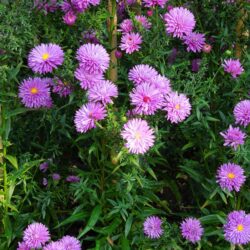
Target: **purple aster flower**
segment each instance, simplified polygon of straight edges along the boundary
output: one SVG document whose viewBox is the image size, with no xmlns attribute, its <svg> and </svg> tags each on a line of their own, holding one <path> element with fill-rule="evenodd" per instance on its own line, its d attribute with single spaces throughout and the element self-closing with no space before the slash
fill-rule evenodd
<svg viewBox="0 0 250 250">
<path fill-rule="evenodd" d="M 75 11 L 68 11 L 63 17 L 63 19 L 64 23 L 70 26 L 74 25 L 76 21 L 77 17 L 77 15 L 73 12 Z"/>
<path fill-rule="evenodd" d="M 162 221 L 159 217 L 155 216 L 149 216 L 151 217 L 147 217 L 143 224 L 143 229 L 145 234 L 148 238 L 155 239 L 160 238 L 163 233 L 163 229 L 161 228 L 162 222 Z"/>
<path fill-rule="evenodd" d="M 250 100 L 242 100 L 244 101 L 240 101 L 235 107 L 233 112 L 234 114 L 235 119 L 237 124 L 243 125 L 245 127 L 249 125 L 250 123 Z"/>
<path fill-rule="evenodd" d="M 41 223 L 35 223 L 37 222 L 30 224 L 25 230 L 23 239 L 26 245 L 31 248 L 41 248 L 46 242 L 50 240 L 50 235 L 47 227 Z"/>
<path fill-rule="evenodd" d="M 42 44 L 37 46 L 30 51 L 28 58 L 28 64 L 31 69 L 36 73 L 40 73 L 42 74 L 46 73 L 51 72 L 56 68 L 63 63 L 64 59 L 64 53 L 60 46 L 51 43 L 49 44 Z"/>
<path fill-rule="evenodd" d="M 190 115 L 191 111 L 191 106 L 188 98 L 183 94 L 179 94 L 176 92 L 171 92 L 166 96 L 166 100 L 164 110 L 168 111 L 166 116 L 168 120 L 170 120 L 171 123 L 178 123 L 183 121 Z"/>
<path fill-rule="evenodd" d="M 143 0 L 143 3 L 145 7 L 150 7 L 148 8 L 159 6 L 162 8 L 164 8 L 165 4 L 169 1 L 167 0 Z"/>
<path fill-rule="evenodd" d="M 53 94 L 54 93 L 60 94 L 58 95 L 61 97 L 65 97 L 71 94 L 72 90 L 72 86 L 66 82 L 64 82 L 60 79 L 56 77 L 55 77 L 52 82 L 51 85 Z"/>
<path fill-rule="evenodd" d="M 203 34 L 192 32 L 189 33 L 183 36 L 184 45 L 185 43 L 187 46 L 187 51 L 189 52 L 191 51 L 196 53 L 197 52 L 201 52 L 205 43 L 205 38 L 204 34 Z"/>
<path fill-rule="evenodd" d="M 163 76 L 159 75 L 154 79 L 152 80 L 152 84 L 164 95 L 168 94 L 172 91 L 171 89 L 170 80 L 167 78 Z"/>
<path fill-rule="evenodd" d="M 167 33 L 172 34 L 174 38 L 175 37 L 181 38 L 186 34 L 191 33 L 195 26 L 195 20 L 194 16 L 188 9 L 181 7 L 176 7 L 172 9 L 169 12 L 164 15 L 164 19 Z"/>
<path fill-rule="evenodd" d="M 73 183 L 80 182 L 80 177 L 72 175 L 68 176 L 67 175 L 66 181 L 69 182 Z"/>
<path fill-rule="evenodd" d="M 147 30 L 151 28 L 151 24 L 147 18 L 148 17 L 146 17 L 142 15 L 136 15 L 135 18 L 135 20 L 141 24 L 143 28 L 147 29 Z"/>
<path fill-rule="evenodd" d="M 62 244 L 64 248 L 62 249 L 67 250 L 81 250 L 81 245 L 79 240 L 74 237 L 70 236 L 66 235 L 68 236 L 64 236 L 60 241 Z"/>
<path fill-rule="evenodd" d="M 151 115 L 155 113 L 156 111 L 162 107 L 163 99 L 163 97 L 160 91 L 154 86 L 148 83 L 144 83 L 144 84 L 139 85 L 135 88 L 134 88 L 130 94 L 131 103 L 136 107 L 135 109 L 135 113 L 140 114 Z"/>
<path fill-rule="evenodd" d="M 186 218 L 181 224 L 180 228 L 181 230 L 182 236 L 187 240 L 192 242 L 193 243 L 197 243 L 195 242 L 200 241 L 202 235 L 204 230 L 201 225 L 200 221 L 198 219 L 192 218 Z"/>
<path fill-rule="evenodd" d="M 61 178 L 60 174 L 56 173 L 53 173 L 52 175 L 52 179 L 55 181 L 57 181 L 61 179 Z"/>
<path fill-rule="evenodd" d="M 49 166 L 49 163 L 48 162 L 44 162 L 40 164 L 39 168 L 41 172 L 45 173 L 47 170 Z"/>
<path fill-rule="evenodd" d="M 141 48 L 140 46 L 142 43 L 142 38 L 140 34 L 138 33 L 130 32 L 132 33 L 127 33 L 122 36 L 121 40 L 121 44 L 120 46 L 121 50 L 124 50 L 127 54 L 131 54 L 136 51 L 137 51 Z"/>
<path fill-rule="evenodd" d="M 233 60 L 235 59 L 227 59 L 229 60 L 224 60 L 224 63 L 222 65 L 224 69 L 224 71 L 231 74 L 233 78 L 236 78 L 243 73 L 244 70 L 239 60 L 240 59 Z"/>
<path fill-rule="evenodd" d="M 99 73 L 95 74 L 91 74 L 87 72 L 86 71 L 84 68 L 80 67 L 75 72 L 75 78 L 79 80 L 81 88 L 86 90 L 91 88 L 97 84 L 99 82 L 105 79 L 102 73 L 100 75 Z"/>
<path fill-rule="evenodd" d="M 84 133 L 89 130 L 96 127 L 95 122 L 101 120 L 103 120 L 106 116 L 106 111 L 104 107 L 99 103 L 88 103 L 84 105 L 76 112 L 76 113 L 74 121 L 75 122 L 76 130 L 79 132 Z"/>
<path fill-rule="evenodd" d="M 239 145 L 243 145 L 244 143 L 244 139 L 246 138 L 246 134 L 243 132 L 237 127 L 235 127 L 235 128 L 230 125 L 228 130 L 224 131 L 226 132 L 221 132 L 220 134 L 224 139 L 224 144 L 222 145 L 232 147 L 235 151 Z"/>
<path fill-rule="evenodd" d="M 92 44 L 88 43 L 88 44 L 83 45 L 78 49 L 77 54 L 77 58 L 80 62 L 80 66 L 87 72 L 92 75 L 101 74 L 105 72 L 109 66 L 110 59 L 109 55 L 103 46 L 98 44 Z"/>
<path fill-rule="evenodd" d="M 191 68 L 192 66 L 191 70 L 196 73 L 199 71 L 201 64 L 202 60 L 199 58 L 195 58 L 197 59 L 193 59 L 191 63 Z"/>
<path fill-rule="evenodd" d="M 103 105 L 105 105 L 109 103 L 113 103 L 112 98 L 111 100 L 112 96 L 114 98 L 118 96 L 118 89 L 116 85 L 110 81 L 106 80 L 102 81 L 101 81 L 92 87 L 88 90 L 88 98 L 90 102 L 102 102 Z"/>
<path fill-rule="evenodd" d="M 239 210 L 241 211 L 234 211 L 228 214 L 226 222 L 224 225 L 224 235 L 226 240 L 233 244 L 246 244 L 250 242 L 250 215 L 246 215 L 245 211 Z"/>
<path fill-rule="evenodd" d="M 20 242 L 19 241 L 17 250 L 31 250 L 31 248 L 27 246 L 25 242 Z"/>
<path fill-rule="evenodd" d="M 228 189 L 226 190 L 231 191 L 235 190 L 237 192 L 239 191 L 241 187 L 244 183 L 246 179 L 246 178 L 244 175 L 244 171 L 242 167 L 236 164 L 232 163 L 229 163 L 221 165 L 217 172 L 217 182 L 220 185 L 222 189 Z"/>
<path fill-rule="evenodd" d="M 90 5 L 90 4 L 89 0 L 71 0 L 71 2 L 75 10 L 80 13 L 84 12 Z"/>
<path fill-rule="evenodd" d="M 42 249 L 44 250 L 61 250 L 65 249 L 63 248 L 63 244 L 59 241 L 55 241 L 57 242 L 52 242 L 47 245 Z"/>
<path fill-rule="evenodd" d="M 125 124 L 121 133 L 122 138 L 126 141 L 125 147 L 128 148 L 129 152 L 132 153 L 139 154 L 143 154 L 151 148 L 154 144 L 154 140 L 155 138 L 153 130 L 149 127 L 147 121 L 140 119 L 135 118 L 130 120 Z"/>
<path fill-rule="evenodd" d="M 117 31 L 121 31 L 123 33 L 128 33 L 132 32 L 134 27 L 133 24 L 132 20 L 130 19 L 124 19 L 120 25 L 119 24 L 120 29 Z"/>
<path fill-rule="evenodd" d="M 19 89 L 19 93 L 18 95 L 25 107 L 32 108 L 38 108 L 46 106 L 48 100 L 51 99 L 49 86 L 47 80 L 45 80 L 41 78 L 36 77 L 34 78 L 29 78 L 25 80 L 20 84 Z"/>
<path fill-rule="evenodd" d="M 150 66 L 145 64 L 141 64 L 135 66 L 129 71 L 128 78 L 130 81 L 134 82 L 135 85 L 139 85 L 146 82 L 151 83 L 154 79 L 158 77 L 158 74 L 156 70 Z"/>
</svg>

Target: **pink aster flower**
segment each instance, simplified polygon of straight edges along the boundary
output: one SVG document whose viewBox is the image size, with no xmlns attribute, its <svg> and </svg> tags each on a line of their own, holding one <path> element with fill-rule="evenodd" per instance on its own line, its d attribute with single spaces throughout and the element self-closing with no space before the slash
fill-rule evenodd
<svg viewBox="0 0 250 250">
<path fill-rule="evenodd" d="M 60 241 L 62 244 L 64 248 L 62 249 L 67 250 L 81 250 L 81 245 L 79 240 L 74 237 L 70 236 L 66 235 L 68 236 L 64 236 Z"/>
<path fill-rule="evenodd" d="M 204 231 L 199 220 L 194 218 L 187 218 L 182 222 L 180 227 L 182 236 L 187 240 L 193 242 L 191 243 L 195 243 L 199 241 L 200 241 L 202 235 Z"/>
<path fill-rule="evenodd" d="M 89 3 L 94 6 L 95 6 L 99 5 L 101 0 L 89 0 Z"/>
<path fill-rule="evenodd" d="M 239 191 L 241 187 L 244 183 L 246 179 L 246 178 L 244 175 L 244 171 L 242 167 L 236 164 L 232 163 L 229 163 L 221 165 L 217 172 L 217 182 L 220 185 L 222 189 L 228 189 L 226 190 L 231 191 L 235 190 L 237 192 Z"/>
<path fill-rule="evenodd" d="M 50 235 L 47 227 L 41 223 L 31 223 L 25 230 L 23 239 L 26 245 L 31 248 L 41 248 L 46 242 L 50 240 Z"/>
<path fill-rule="evenodd" d="M 157 77 L 152 80 L 152 84 L 164 95 L 168 94 L 172 91 L 171 89 L 170 80 L 167 78 L 163 76 L 159 75 Z"/>
<path fill-rule="evenodd" d="M 195 26 L 195 20 L 194 16 L 188 9 L 181 7 L 176 7 L 172 9 L 169 12 L 164 15 L 164 19 L 167 33 L 172 34 L 174 38 L 175 37 L 181 38 L 186 34 L 191 33 Z"/>
<path fill-rule="evenodd" d="M 132 33 L 127 33 L 122 36 L 121 40 L 121 44 L 120 46 L 121 50 L 124 50 L 127 54 L 131 54 L 136 51 L 137 51 L 141 48 L 140 46 L 142 43 L 142 38 L 139 33 L 138 33 L 130 32 Z"/>
<path fill-rule="evenodd" d="M 105 105 L 109 103 L 113 103 L 112 98 L 111 100 L 112 96 L 114 98 L 118 96 L 118 89 L 116 85 L 110 81 L 106 80 L 108 81 L 101 81 L 89 89 L 88 94 L 88 98 L 90 102 L 102 102 L 103 105 Z"/>
<path fill-rule="evenodd" d="M 91 74 L 87 72 L 86 71 L 82 66 L 75 71 L 75 78 L 79 80 L 81 88 L 86 90 L 91 88 L 101 81 L 104 80 L 104 77 L 102 73 Z"/>
<path fill-rule="evenodd" d="M 163 233 L 163 230 L 161 226 L 162 225 L 162 221 L 159 217 L 155 216 L 149 216 L 151 217 L 147 217 L 143 224 L 143 229 L 145 234 L 148 238 L 155 239 L 160 238 Z"/>
<path fill-rule="evenodd" d="M 146 17 L 142 15 L 136 15 L 135 18 L 135 20 L 141 24 L 143 28 L 147 29 L 147 30 L 151 28 L 151 24 L 147 18 L 148 17 Z"/>
<path fill-rule="evenodd" d="M 135 118 L 130 120 L 125 124 L 121 133 L 122 138 L 126 141 L 125 146 L 129 151 L 130 153 L 139 154 L 143 154 L 147 152 L 154 144 L 155 137 L 154 134 L 153 130 L 149 127 L 147 121 L 140 119 Z"/>
<path fill-rule="evenodd" d="M 242 100 L 244 101 L 240 101 L 235 107 L 233 112 L 234 114 L 235 119 L 237 124 L 243 125 L 245 127 L 249 125 L 250 123 L 250 100 Z"/>
<path fill-rule="evenodd" d="M 25 107 L 32 108 L 38 108 L 47 106 L 48 100 L 52 99 L 51 98 L 50 95 L 50 91 L 48 83 L 46 79 L 36 77 L 34 78 L 29 78 L 23 81 L 19 87 L 19 93 L 18 95 Z"/>
<path fill-rule="evenodd" d="M 150 7 L 148 8 L 159 6 L 162 8 L 164 8 L 165 4 L 169 1 L 167 0 L 143 0 L 143 3 L 145 7 Z"/>
<path fill-rule="evenodd" d="M 46 73 L 51 72 L 56 68 L 63 63 L 64 59 L 64 53 L 60 46 L 51 43 L 49 44 L 42 44 L 37 46 L 30 51 L 28 58 L 28 64 L 31 69 L 36 73 L 40 73 L 42 74 Z"/>
<path fill-rule="evenodd" d="M 65 249 L 63 248 L 63 244 L 59 241 L 55 241 L 57 242 L 52 242 L 47 245 L 42 249 L 44 250 L 61 250 Z"/>
<path fill-rule="evenodd" d="M 226 240 L 233 244 L 248 244 L 250 241 L 250 215 L 246 214 L 245 211 L 239 210 L 241 211 L 234 211 L 228 214 L 226 221 L 224 225 L 224 235 Z"/>
<path fill-rule="evenodd" d="M 156 70 L 152 67 L 148 65 L 144 64 L 140 64 L 135 66 L 129 71 L 128 78 L 130 81 L 134 82 L 135 85 L 139 85 L 146 82 L 151 83 L 154 79 L 158 77 L 158 74 Z"/>
<path fill-rule="evenodd" d="M 19 241 L 17 250 L 31 250 L 31 248 L 27 246 L 25 242 L 20 242 Z"/>
<path fill-rule="evenodd" d="M 102 45 L 96 44 L 92 44 L 88 43 L 83 45 L 78 49 L 77 54 L 77 59 L 79 60 L 80 64 L 80 66 L 85 69 L 84 70 L 90 74 L 94 75 L 99 74 L 99 75 L 103 73 L 108 69 L 109 65 L 110 59 L 109 55 L 106 50 Z"/>
<path fill-rule="evenodd" d="M 231 74 L 233 78 L 236 78 L 243 73 L 244 70 L 239 60 L 240 59 L 227 59 L 229 60 L 224 60 L 224 63 L 221 65 L 224 67 L 224 71 Z"/>
<path fill-rule="evenodd" d="M 191 111 L 191 106 L 188 98 L 183 94 L 179 94 L 176 92 L 171 92 L 166 96 L 166 100 L 164 110 L 168 111 L 167 112 L 167 119 L 170 120 L 171 123 L 178 123 L 183 121 L 190 115 Z"/>
<path fill-rule="evenodd" d="M 124 19 L 120 25 L 119 24 L 120 28 L 119 31 L 121 31 L 123 33 L 128 33 L 132 32 L 134 27 L 133 24 L 132 20 L 130 19 Z"/>
<path fill-rule="evenodd" d="M 191 51 L 196 53 L 197 52 L 201 52 L 205 43 L 205 38 L 204 34 L 203 34 L 192 32 L 189 33 L 183 36 L 184 45 L 185 43 L 187 46 L 187 51 L 189 52 Z"/>
<path fill-rule="evenodd" d="M 235 127 L 235 128 L 230 125 L 228 130 L 224 131 L 226 132 L 221 132 L 220 134 L 224 139 L 224 146 L 228 146 L 233 148 L 235 150 L 237 149 L 239 145 L 243 145 L 244 143 L 245 137 L 246 139 L 246 134 L 243 132 L 237 127 Z"/>
<path fill-rule="evenodd" d="M 162 107 L 163 99 L 163 97 L 160 91 L 154 86 L 148 83 L 144 83 L 144 84 L 139 85 L 135 88 L 134 88 L 130 94 L 131 103 L 135 106 L 135 113 L 140 114 L 151 115 L 155 113 L 156 111 Z"/>
<path fill-rule="evenodd" d="M 88 103 L 84 105 L 76 112 L 76 113 L 74 121 L 75 122 L 76 130 L 79 132 L 84 133 L 89 130 L 96 127 L 95 123 L 96 121 L 103 120 L 106 116 L 106 111 L 103 106 L 99 103 Z"/>
<path fill-rule="evenodd" d="M 77 17 L 75 13 L 72 11 L 68 11 L 63 17 L 63 19 L 64 23 L 70 26 L 74 25 L 76 21 Z"/>
</svg>

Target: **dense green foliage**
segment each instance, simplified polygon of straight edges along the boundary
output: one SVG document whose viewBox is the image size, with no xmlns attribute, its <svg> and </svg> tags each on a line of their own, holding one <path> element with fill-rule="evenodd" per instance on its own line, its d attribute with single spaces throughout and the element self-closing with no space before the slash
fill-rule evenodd
<svg viewBox="0 0 250 250">
<path fill-rule="evenodd" d="M 189 7 L 197 18 L 197 30 L 213 38 L 212 53 L 198 55 L 202 60 L 198 73 L 191 72 L 191 60 L 198 57 L 195 53 L 188 53 L 178 40 L 167 36 L 160 15 L 165 13 L 166 9 L 155 10 L 151 19 L 152 27 L 149 32 L 144 31 L 142 50 L 131 55 L 125 55 L 118 61 L 118 79 L 119 97 L 108 110 L 108 117 L 102 123 L 103 128 L 94 129 L 85 134 L 76 133 L 73 121 L 74 113 L 86 100 L 85 94 L 74 77 L 74 71 L 77 66 L 75 52 L 83 42 L 82 32 L 92 29 L 96 31 L 98 39 L 110 51 L 106 21 L 108 14 L 105 0 L 100 7 L 93 8 L 79 17 L 75 26 L 69 27 L 62 22 L 62 13 L 59 11 L 45 15 L 33 9 L 33 2 L 21 0 L 0 4 L 0 67 L 1 133 L 4 149 L 4 162 L 0 171 L 0 214 L 2 223 L 0 229 L 0 250 L 15 249 L 24 229 L 30 222 L 39 221 L 47 225 L 57 238 L 67 234 L 78 236 L 85 249 L 193 249 L 197 247 L 182 239 L 178 227 L 182 219 L 188 216 L 199 217 L 206 231 L 197 249 L 229 249 L 231 245 L 224 240 L 222 226 L 228 213 L 233 210 L 240 209 L 250 212 L 249 178 L 239 193 L 229 193 L 221 190 L 215 180 L 216 170 L 221 164 L 231 160 L 243 166 L 247 177 L 250 176 L 250 139 L 235 152 L 223 146 L 223 140 L 219 133 L 233 123 L 232 111 L 236 103 L 243 98 L 249 98 L 250 83 L 250 54 L 247 46 L 248 36 L 238 41 L 235 30 L 241 7 L 249 10 L 249 5 L 229 4 L 218 0 L 189 1 Z M 120 131 L 125 121 L 129 103 L 128 93 L 133 88 L 128 79 L 128 72 L 134 65 L 142 63 L 151 65 L 171 80 L 172 89 L 188 94 L 192 105 L 192 114 L 186 121 L 177 125 L 170 124 L 161 113 L 147 119 L 155 131 L 157 140 L 153 148 L 144 156 L 130 155 L 123 147 L 123 142 L 120 137 Z M 55 106 L 51 109 L 29 110 L 23 107 L 17 95 L 19 82 L 34 74 L 27 66 L 27 55 L 32 48 L 43 42 L 51 42 L 59 44 L 65 52 L 65 60 L 63 65 L 53 73 L 73 85 L 74 91 L 68 98 L 53 97 Z M 232 79 L 221 67 L 222 60 L 235 55 L 234 42 L 239 42 L 243 48 L 241 61 L 246 71 L 238 79 Z M 149 240 L 144 237 L 142 227 L 143 222 L 148 215 L 157 215 L 164 218 L 165 234 L 158 240 Z M 63 180 L 70 174 L 78 175 L 82 180 L 78 183 L 71 184 Z M 49 170 L 45 173 L 39 172 L 39 164 L 50 158 Z M 170 65 L 167 61 L 174 47 L 178 50 L 175 61 Z M 62 179 L 56 182 L 50 177 L 53 172 L 61 173 Z M 171 5 L 180 5 L 186 1 L 171 1 Z M 48 177 L 48 186 L 44 187 L 41 180 Z M 249 27 L 248 20 L 244 26 Z"/>
</svg>

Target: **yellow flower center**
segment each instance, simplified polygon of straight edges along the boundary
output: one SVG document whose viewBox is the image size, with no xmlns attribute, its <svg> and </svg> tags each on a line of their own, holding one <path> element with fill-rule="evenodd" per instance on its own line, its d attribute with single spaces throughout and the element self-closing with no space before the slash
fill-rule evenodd
<svg viewBox="0 0 250 250">
<path fill-rule="evenodd" d="M 141 134 L 138 132 L 135 133 L 135 138 L 136 140 L 140 140 L 141 138 Z"/>
<path fill-rule="evenodd" d="M 48 53 L 44 53 L 42 56 L 42 58 L 44 61 L 48 59 L 49 58 L 49 54 Z"/>
<path fill-rule="evenodd" d="M 227 175 L 229 179 L 234 179 L 235 177 L 236 176 L 232 173 L 228 173 L 228 175 Z"/>
<path fill-rule="evenodd" d="M 179 110 L 180 109 L 180 105 L 178 103 L 175 107 L 175 109 Z"/>
<path fill-rule="evenodd" d="M 244 230 L 244 226 L 241 224 L 240 223 L 237 227 L 237 229 L 240 233 L 241 232 Z"/>
<path fill-rule="evenodd" d="M 38 93 L 38 89 L 36 87 L 32 87 L 34 88 L 31 88 L 30 92 L 33 94 L 37 94 Z"/>
</svg>

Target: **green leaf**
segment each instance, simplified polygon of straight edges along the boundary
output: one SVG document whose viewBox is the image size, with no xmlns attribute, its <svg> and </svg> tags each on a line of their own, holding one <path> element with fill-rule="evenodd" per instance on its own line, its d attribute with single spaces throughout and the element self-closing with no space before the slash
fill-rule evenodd
<svg viewBox="0 0 250 250">
<path fill-rule="evenodd" d="M 5 155 L 4 158 L 8 160 L 12 165 L 15 169 L 18 169 L 18 165 L 16 157 L 11 155 Z"/>
<path fill-rule="evenodd" d="M 100 216 L 101 212 L 101 205 L 97 205 L 92 212 L 90 217 L 85 228 L 84 229 L 79 235 L 78 238 L 80 238 L 86 234 L 86 233 L 92 229 L 98 220 Z"/>
<path fill-rule="evenodd" d="M 121 244 L 122 250 L 130 250 L 129 241 L 127 238 L 123 237 L 122 236 Z"/>
<path fill-rule="evenodd" d="M 68 224 L 72 223 L 76 221 L 80 221 L 84 219 L 87 215 L 86 212 L 79 212 L 77 213 L 72 215 L 63 221 L 55 227 L 55 229 Z"/>
<path fill-rule="evenodd" d="M 16 109 L 7 113 L 6 116 L 6 118 L 11 118 L 9 117 L 15 116 L 19 114 L 26 113 L 24 112 L 30 111 L 30 109 L 24 108 L 20 108 Z"/>
<path fill-rule="evenodd" d="M 132 225 L 133 219 L 133 215 L 131 214 L 128 218 L 125 225 L 125 237 L 127 237 L 130 231 Z"/>
</svg>

